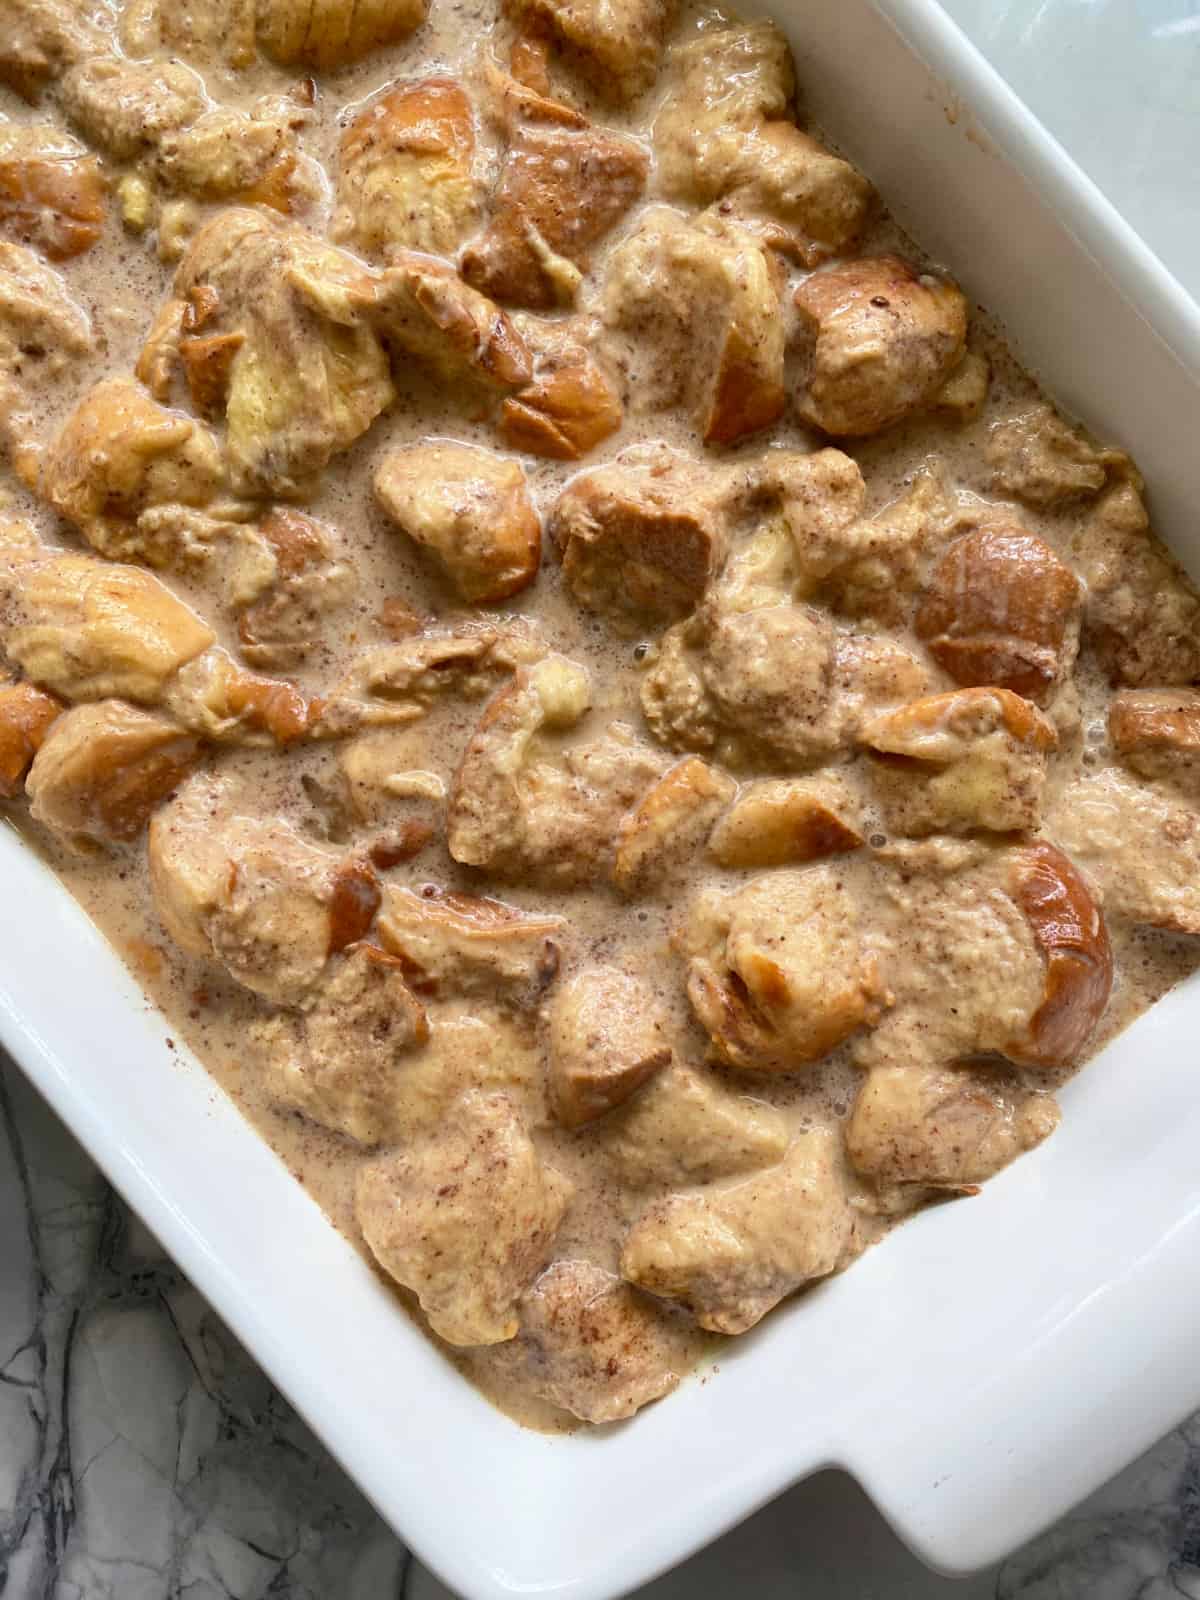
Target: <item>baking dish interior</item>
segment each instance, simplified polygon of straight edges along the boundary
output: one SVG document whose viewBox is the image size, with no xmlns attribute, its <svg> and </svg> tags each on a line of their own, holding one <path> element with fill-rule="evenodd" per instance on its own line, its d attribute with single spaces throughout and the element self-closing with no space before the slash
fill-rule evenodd
<svg viewBox="0 0 1200 1600">
<path fill-rule="evenodd" d="M 534 1591 L 600 1600 L 623 1592 L 705 1543 L 791 1482 L 829 1463 L 852 1469 L 919 1554 L 947 1570 L 966 1570 L 999 1556 L 1060 1513 L 1200 1398 L 1189 1355 L 1200 1329 L 1200 1191 L 1190 1057 L 1200 1025 L 1200 988 L 1184 985 L 1112 1046 L 1065 1092 L 1063 1130 L 967 1204 L 938 1207 L 909 1223 L 847 1274 L 800 1297 L 637 1424 L 555 1439 L 517 1429 L 466 1385 L 401 1314 L 387 1291 L 190 1058 L 167 1049 L 165 1029 L 85 916 L 11 832 L 0 837 L 9 931 L 0 990 L 0 1035 L 77 1135 L 414 1550 L 467 1600 Z M 1200 460 L 1192 439 L 1200 391 L 1200 318 L 1185 296 L 927 0 L 807 0 L 770 9 L 791 35 L 809 113 L 876 181 L 902 222 L 1005 325 L 1017 351 L 1061 405 L 1134 454 L 1148 477 L 1157 528 L 1196 572 L 1192 510 L 1200 495 Z"/>
</svg>

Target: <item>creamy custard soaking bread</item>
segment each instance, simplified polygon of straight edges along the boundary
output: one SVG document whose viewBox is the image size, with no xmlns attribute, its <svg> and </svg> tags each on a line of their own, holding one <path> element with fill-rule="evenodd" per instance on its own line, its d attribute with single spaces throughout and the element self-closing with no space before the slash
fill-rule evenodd
<svg viewBox="0 0 1200 1600">
<path fill-rule="evenodd" d="M 669 0 L 266 0 L 224 7 L 172 0 L 0 0 L 0 798 L 236 1103 L 453 1361 L 511 1414 L 546 1428 L 613 1422 L 666 1395 L 702 1356 L 853 1260 L 919 1207 L 964 1196 L 1054 1132 L 1064 1078 L 1200 961 L 1200 596 L 1154 537 L 1137 467 L 1055 413 L 951 275 L 899 231 L 868 180 L 803 123 L 791 53 L 776 25 Z"/>
</svg>

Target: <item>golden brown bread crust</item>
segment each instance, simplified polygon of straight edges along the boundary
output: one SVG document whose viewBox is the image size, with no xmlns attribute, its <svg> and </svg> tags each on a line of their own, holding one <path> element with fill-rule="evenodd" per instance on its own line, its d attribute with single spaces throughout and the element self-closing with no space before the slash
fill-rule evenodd
<svg viewBox="0 0 1200 1600">
<path fill-rule="evenodd" d="M 114 699 L 68 709 L 48 730 L 29 771 L 26 785 L 33 817 L 68 841 L 127 842 L 138 836 L 154 812 L 197 764 L 201 748 L 199 740 L 183 732 L 174 721 Z"/>
<path fill-rule="evenodd" d="M 0 798 L 12 798 L 20 792 L 24 777 L 51 725 L 63 710 L 61 701 L 26 682 L 0 684 Z"/>
<path fill-rule="evenodd" d="M 1015 852 L 1011 876 L 1011 894 L 1027 918 L 1046 963 L 1045 999 L 1030 1021 L 1026 1036 L 1012 1040 L 1005 1053 L 1020 1064 L 1051 1068 L 1068 1065 L 1079 1057 L 1106 1007 L 1113 982 L 1113 955 L 1104 916 L 1081 873 L 1064 853 L 1045 840 L 1037 840 Z"/>
<path fill-rule="evenodd" d="M 364 860 L 352 858 L 340 864 L 333 878 L 329 909 L 330 932 L 329 937 L 329 955 L 334 954 L 364 939 L 380 907 L 382 896 L 378 877 L 370 864 Z M 380 960 L 395 959 L 386 957 L 380 952 Z"/>
<path fill-rule="evenodd" d="M 67 260 L 86 252 L 99 238 L 106 215 L 107 186 L 97 159 L 55 127 L 9 125 L 0 126 L 0 230 L 22 242 L 40 248 L 51 261 Z"/>
<path fill-rule="evenodd" d="M 474 119 L 470 101 L 459 83 L 449 78 L 436 76 L 394 85 L 359 112 L 344 131 L 339 148 L 339 206 L 332 223 L 333 240 L 368 255 L 387 255 L 395 248 L 410 248 L 450 255 L 476 224 L 478 197 L 472 167 L 475 149 Z"/>
<path fill-rule="evenodd" d="M 581 346 L 569 345 L 539 358 L 531 383 L 504 401 L 497 426 L 502 439 L 513 448 L 552 459 L 575 460 L 581 458 L 620 428 L 624 416 L 619 393 L 598 362 Z"/>
<path fill-rule="evenodd" d="M 736 791 L 732 778 L 693 755 L 677 763 L 645 792 L 637 806 L 623 818 L 618 828 L 612 874 L 616 886 L 629 895 L 646 892 L 664 877 L 672 866 L 683 864 L 705 842 L 714 821 Z"/>
<path fill-rule="evenodd" d="M 750 786 L 735 800 L 713 830 L 708 843 L 708 853 L 719 865 L 731 868 L 760 868 L 798 864 L 853 851 L 863 846 L 863 837 L 841 813 L 832 793 L 823 792 L 820 784 L 803 779 L 770 781 Z"/>
<path fill-rule="evenodd" d="M 858 909 L 831 867 L 819 866 L 762 876 L 733 895 L 701 894 L 693 904 L 687 924 L 676 934 L 676 945 L 689 960 L 687 992 L 695 1014 L 710 1035 L 716 1054 L 730 1065 L 752 1073 L 786 1073 L 818 1060 L 861 1027 L 875 1025 L 892 998 L 881 978 L 876 957 L 861 939 Z"/>
<path fill-rule="evenodd" d="M 1055 730 L 1045 717 L 1026 699 L 1007 689 L 986 687 L 971 687 L 928 696 L 874 720 L 864 732 L 864 742 L 874 751 L 919 760 L 926 759 L 923 744 L 956 722 L 969 723 L 976 715 L 983 717 L 994 709 L 999 723 L 1014 740 L 1042 751 L 1052 750 L 1058 741 Z M 939 759 L 931 750 L 928 760 Z"/>
<path fill-rule="evenodd" d="M 461 597 L 471 605 L 493 604 L 516 594 L 533 583 L 540 565 L 542 546 L 541 523 L 530 497 L 526 475 L 519 464 L 481 448 L 448 441 L 431 441 L 390 450 L 378 463 L 374 477 L 375 498 L 396 526 L 419 546 L 428 551 Z"/>
<path fill-rule="evenodd" d="M 501 302 L 545 311 L 574 300 L 580 273 L 589 266 L 591 247 L 615 226 L 641 195 L 649 170 L 649 156 L 638 142 L 605 129 L 538 125 L 520 128 L 510 147 L 493 201 L 493 217 L 482 235 L 464 251 L 460 267 L 468 283 Z"/>
<path fill-rule="evenodd" d="M 725 556 L 727 541 L 720 480 L 707 468 L 664 445 L 638 447 L 568 482 L 548 518 L 549 533 L 560 555 L 567 584 L 580 604 L 618 619 L 670 621 L 685 616 L 700 600 Z"/>
<path fill-rule="evenodd" d="M 934 566 L 914 619 L 915 631 L 941 666 L 960 684 L 1001 686 L 1040 704 L 1045 703 L 1072 662 L 1082 590 L 1079 581 L 1045 541 L 1018 525 L 979 529 L 953 542 Z"/>
<path fill-rule="evenodd" d="M 799 404 L 802 419 L 835 438 L 871 435 L 928 406 L 963 356 L 967 329 L 967 302 L 955 284 L 921 271 L 898 256 L 881 256 L 850 261 L 812 275 L 796 291 L 795 304 L 812 346 L 808 382 Z"/>
<path fill-rule="evenodd" d="M 363 281 L 359 305 L 374 319 L 383 338 L 402 351 L 424 359 L 443 378 L 452 382 L 471 381 L 496 392 L 509 393 L 523 389 L 532 377 L 532 359 L 524 339 L 504 311 L 462 281 L 450 263 L 412 251 L 402 251 L 377 282 Z"/>
<path fill-rule="evenodd" d="M 1112 696 L 1108 714 L 1109 744 L 1125 765 L 1147 779 L 1163 778 L 1194 791 L 1200 778 L 1200 691 L 1183 688 L 1124 690 Z"/>
</svg>

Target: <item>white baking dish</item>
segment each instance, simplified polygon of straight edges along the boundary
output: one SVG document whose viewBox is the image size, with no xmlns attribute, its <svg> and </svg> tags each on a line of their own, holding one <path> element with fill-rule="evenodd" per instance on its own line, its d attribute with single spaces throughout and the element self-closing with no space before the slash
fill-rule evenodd
<svg viewBox="0 0 1200 1600">
<path fill-rule="evenodd" d="M 961 1572 L 997 1558 L 1037 1531 L 1200 1402 L 1200 1098 L 1195 1091 L 1200 987 L 1190 983 L 1147 1017 L 1066 1091 L 1063 1130 L 971 1201 L 937 1208 L 908 1224 L 844 1276 L 785 1308 L 729 1352 L 719 1371 L 621 1428 L 559 1440 L 521 1431 L 489 1408 L 439 1357 L 194 1062 L 168 1051 L 164 1028 L 83 914 L 11 834 L 0 833 L 4 902 L 0 1037 L 124 1194 L 417 1553 L 469 1600 L 534 1592 L 593 1600 L 618 1595 L 697 1548 L 806 1473 L 838 1463 L 864 1483 L 904 1539 L 933 1566 Z M 1063 404 L 1133 450 L 1149 477 L 1158 524 L 1186 560 L 1200 502 L 1200 312 L 930 0 L 781 0 L 792 12 L 799 73 L 814 114 L 877 181 L 903 220 L 1009 328 L 1020 350 Z"/>
</svg>

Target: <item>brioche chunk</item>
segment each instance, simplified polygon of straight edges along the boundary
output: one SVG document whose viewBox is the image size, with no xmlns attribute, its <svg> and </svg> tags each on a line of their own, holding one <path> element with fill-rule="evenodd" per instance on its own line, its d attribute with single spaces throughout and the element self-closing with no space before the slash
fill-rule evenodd
<svg viewBox="0 0 1200 1600">
<path fill-rule="evenodd" d="M 106 186 L 98 162 L 80 144 L 51 125 L 0 125 L 0 230 L 25 243 L 37 246 L 52 260 L 64 260 L 86 252 L 98 239 L 106 216 Z"/>
<path fill-rule="evenodd" d="M 11 680 L 0 683 L 0 799 L 10 799 L 20 792 L 27 770 L 44 740 L 48 730 L 62 710 L 61 702 L 30 684 Z"/>
<path fill-rule="evenodd" d="M 1082 590 L 1078 580 L 1044 541 L 1015 524 L 1010 528 L 985 528 L 954 541 L 934 567 L 914 620 L 915 631 L 942 667 L 961 685 L 997 685 L 1043 705 L 1070 669 L 1077 649 Z"/>
<path fill-rule="evenodd" d="M 620 394 L 605 367 L 588 349 L 568 336 L 543 337 L 534 355 L 534 369 L 530 381 L 502 403 L 498 427 L 502 438 L 510 446 L 537 456 L 574 461 L 585 455 L 620 428 L 623 416 Z"/>
<path fill-rule="evenodd" d="M 694 608 L 722 560 L 727 546 L 723 511 L 724 487 L 717 475 L 666 447 L 638 447 L 622 453 L 612 463 L 575 476 L 559 498 L 550 517 L 549 532 L 561 555 L 565 579 L 580 604 L 627 622 L 643 619 L 673 620 Z"/>
<path fill-rule="evenodd" d="M 657 1073 L 619 1109 L 595 1123 L 595 1143 L 624 1184 L 637 1191 L 706 1183 L 772 1166 L 781 1158 L 788 1144 L 788 1124 L 780 1111 L 749 1094 L 735 1092 L 716 1074 L 675 1060 Z"/>
<path fill-rule="evenodd" d="M 66 710 L 50 727 L 32 763 L 26 783 L 33 817 L 69 842 L 84 840 L 96 842 L 128 841 L 139 834 L 156 808 L 169 797 L 198 761 L 200 744 L 171 720 L 115 700 L 107 700 Z"/>
<path fill-rule="evenodd" d="M 730 1188 L 673 1195 L 650 1206 L 631 1231 L 622 1250 L 620 1271 L 628 1280 L 658 1296 L 683 1303 L 703 1327 L 727 1334 L 744 1333 L 792 1291 L 839 1268 L 857 1251 L 855 1217 L 848 1200 L 835 1138 L 825 1129 L 798 1134 L 781 1163 Z"/>
<path fill-rule="evenodd" d="M 559 987 L 549 1009 L 549 1095 L 556 1117 L 565 1127 L 576 1128 L 605 1113 L 625 1100 L 672 1060 L 669 1036 L 652 991 L 638 979 L 612 968 L 585 968 Z"/>
<path fill-rule="evenodd" d="M 597 90 L 615 100 L 626 101 L 642 93 L 653 83 L 666 32 L 675 15 L 677 0 L 606 0 L 601 6 L 585 0 L 507 0 L 509 11 L 520 21 L 548 31 L 563 47 L 570 61 Z"/>
<path fill-rule="evenodd" d="M 1054 728 L 1032 704 L 1006 689 L 972 688 L 926 698 L 867 723 L 861 740 L 873 756 L 873 780 L 892 827 L 914 836 L 937 832 L 1002 831 L 1035 828 L 1040 819 L 1048 753 L 1058 742 Z"/>
<path fill-rule="evenodd" d="M 1006 1042 L 1005 1054 L 1023 1064 L 1051 1067 L 1065 1066 L 1079 1057 L 1107 1005 L 1113 979 L 1113 956 L 1104 917 L 1084 878 L 1068 857 L 1048 842 L 1038 841 L 1013 853 L 1010 892 L 1028 920 L 1046 967 L 1044 998 L 1021 1036 Z"/>
<path fill-rule="evenodd" d="M 644 893 L 693 855 L 707 838 L 714 821 L 736 790 L 733 780 L 694 756 L 679 762 L 647 791 L 640 803 L 620 824 L 613 870 L 614 881 L 625 893 Z"/>
<path fill-rule="evenodd" d="M 847 1152 L 856 1171 L 882 1187 L 915 1185 L 970 1193 L 1021 1154 L 1037 1146 L 1056 1129 L 1060 1114 L 1053 1098 L 1023 1092 L 1010 1077 L 975 1066 L 938 1068 L 917 1065 L 877 1068 L 865 1079 L 846 1130 Z"/>
<path fill-rule="evenodd" d="M 115 565 L 82 555 L 41 553 L 5 562 L 0 551 L 0 590 L 6 651 L 32 681 L 68 700 L 97 700 L 119 697 L 150 705 L 159 700 L 178 671 L 214 643 L 213 631 L 156 578 L 137 568 Z"/>
<path fill-rule="evenodd" d="M 1200 789 L 1200 691 L 1186 689 L 1146 690 L 1125 690 L 1113 696 L 1108 713 L 1108 735 L 1113 749 L 1128 768 L 1147 780 L 1164 779 L 1195 797 Z"/>
<path fill-rule="evenodd" d="M 379 920 L 379 936 L 386 949 L 397 957 L 418 993 L 479 995 L 521 1006 L 529 1004 L 556 975 L 565 923 L 554 915 L 527 915 L 508 903 L 452 891 L 415 892 L 400 886 L 387 887 Z"/>
<path fill-rule="evenodd" d="M 222 485 L 222 466 L 216 440 L 193 418 L 159 405 L 140 386 L 122 377 L 104 381 L 86 394 L 47 451 L 42 464 L 41 489 L 54 508 L 74 523 L 98 552 L 117 559 L 141 559 L 152 565 L 166 565 L 156 523 L 142 513 L 168 506 L 201 509 L 210 505 Z"/>
<path fill-rule="evenodd" d="M 636 231 L 610 254 L 605 282 L 603 314 L 616 364 L 627 373 L 636 362 L 637 382 L 626 381 L 627 401 L 646 413 L 682 405 L 691 409 L 705 444 L 727 446 L 777 421 L 784 409 L 784 325 L 780 312 L 781 275 L 767 248 L 747 229 L 714 213 L 691 220 L 663 206 L 645 211 Z M 655 346 L 649 373 L 636 353 Z"/>
<path fill-rule="evenodd" d="M 864 946 L 856 907 L 833 867 L 819 866 L 761 877 L 733 896 L 702 895 L 693 906 L 678 943 L 689 960 L 688 995 L 697 1016 L 710 1035 L 717 1054 L 732 1065 L 749 1071 L 788 1072 L 818 1059 L 859 1028 L 876 1020 L 886 999 L 873 954 Z"/>
<path fill-rule="evenodd" d="M 1098 887 L 1107 915 L 1175 933 L 1200 935 L 1200 812 L 1191 801 L 1183 801 L 1166 785 L 1148 785 L 1118 770 L 1109 769 L 1081 778 L 1056 806 L 1052 820 L 1053 837 Z"/>
<path fill-rule="evenodd" d="M 308 844 L 286 821 L 264 821 L 241 812 L 237 797 L 225 780 L 209 774 L 198 774 L 154 817 L 149 836 L 150 879 L 156 908 L 166 931 L 184 951 L 220 962 L 238 983 L 279 1004 L 296 1004 L 315 987 L 331 952 L 364 936 L 373 911 L 370 899 L 353 890 L 350 906 L 339 895 L 339 864 L 337 858 Z"/>
<path fill-rule="evenodd" d="M 1040 405 L 990 429 L 986 456 L 992 468 L 992 485 L 997 491 L 1039 508 L 1054 508 L 1075 500 L 1093 498 L 1105 487 L 1110 471 L 1126 468 L 1129 460 L 1122 452 L 1093 448 L 1079 432 L 1069 427 L 1050 406 Z"/>
<path fill-rule="evenodd" d="M 469 283 L 502 303 L 544 310 L 573 302 L 593 246 L 617 224 L 642 193 L 650 163 L 644 149 L 636 141 L 600 128 L 534 124 L 515 129 L 492 205 L 492 219 L 482 235 L 463 253 L 462 270 Z"/>
<path fill-rule="evenodd" d="M 502 1094 L 471 1093 L 455 1106 L 452 1117 L 436 1132 L 359 1170 L 354 1211 L 367 1243 L 383 1270 L 416 1294 L 434 1332 L 454 1346 L 492 1344 L 514 1338 L 519 1328 L 518 1305 L 522 1294 L 544 1264 L 573 1191 L 568 1181 L 540 1160 L 509 1099 Z"/>
<path fill-rule="evenodd" d="M 486 451 L 461 445 L 430 443 L 389 452 L 376 468 L 375 496 L 399 529 L 433 554 L 462 598 L 471 604 L 494 603 L 511 596 L 534 581 L 541 558 L 541 526 L 529 496 L 522 467 Z"/>
<path fill-rule="evenodd" d="M 967 303 L 958 288 L 892 255 L 849 262 L 814 274 L 796 291 L 795 302 L 809 347 L 809 369 L 799 408 L 805 421 L 834 437 L 871 435 L 930 405 L 963 356 L 967 329 Z"/>
<path fill-rule="evenodd" d="M 673 86 L 654 124 L 660 188 L 670 198 L 706 204 L 721 200 L 740 217 L 759 223 L 771 243 L 808 257 L 841 250 L 854 240 L 864 225 L 872 195 L 871 185 L 856 171 L 797 128 L 791 114 L 795 87 L 790 50 L 775 22 L 765 20 L 706 30 L 701 37 L 672 51 Z"/>
<path fill-rule="evenodd" d="M 263 49 L 284 65 L 304 64 L 326 71 L 359 59 L 372 51 L 399 42 L 421 24 L 428 10 L 426 0 L 257 0 L 258 37 Z"/>
<path fill-rule="evenodd" d="M 616 846 L 619 820 L 662 769 L 663 762 L 623 724 L 615 723 L 596 739 L 558 749 L 552 736 L 573 729 L 589 707 L 590 689 L 586 674 L 574 663 L 552 654 L 530 668 L 522 668 L 486 709 L 454 777 L 447 813 L 447 842 L 451 856 L 459 863 L 505 877 L 523 877 L 564 886 L 583 883 L 606 871 Z"/>
<path fill-rule="evenodd" d="M 587 1261 L 560 1259 L 546 1269 L 520 1299 L 520 1328 L 515 1340 L 500 1349 L 508 1371 L 526 1382 L 534 1394 L 588 1422 L 602 1424 L 623 1419 L 677 1387 L 686 1358 L 686 1340 L 679 1321 L 655 1300 Z"/>
<path fill-rule="evenodd" d="M 472 172 L 475 138 L 471 105 L 461 86 L 449 78 L 429 78 L 393 86 L 354 117 L 341 138 L 337 209 L 332 226 L 332 239 L 364 254 L 386 258 L 394 251 L 409 249 L 449 255 L 474 227 L 478 211 L 477 185 Z"/>
<path fill-rule="evenodd" d="M 1119 477 L 1098 499 L 1076 535 L 1073 554 L 1087 586 L 1083 636 L 1091 643 L 1114 686 L 1145 687 L 1187 685 L 1200 681 L 1200 593 L 1151 532 L 1137 474 Z"/>
<path fill-rule="evenodd" d="M 373 1145 L 396 1134 L 400 1102 L 396 1081 L 410 1052 L 426 1044 L 430 1032 L 425 1010 L 406 985 L 403 964 L 370 944 L 352 943 L 330 963 L 306 1010 L 281 1014 L 257 1023 L 251 1030 L 253 1045 L 261 1057 L 263 1077 L 271 1100 L 362 1144 Z"/>
<path fill-rule="evenodd" d="M 325 463 L 361 435 L 394 397 L 385 351 L 356 308 L 355 293 L 369 300 L 370 279 L 357 259 L 290 225 L 249 210 L 231 209 L 218 213 L 193 240 L 175 278 L 175 295 L 191 307 L 190 322 L 207 340 L 218 334 L 236 339 L 219 408 L 226 425 L 225 450 L 233 487 L 240 493 L 289 497 L 310 492 Z"/>
<path fill-rule="evenodd" d="M 721 866 L 733 868 L 762 868 L 798 864 L 859 849 L 864 840 L 851 821 L 855 805 L 842 782 L 835 776 L 821 779 L 767 780 L 747 786 L 724 814 L 708 838 L 708 852 Z"/>
</svg>

